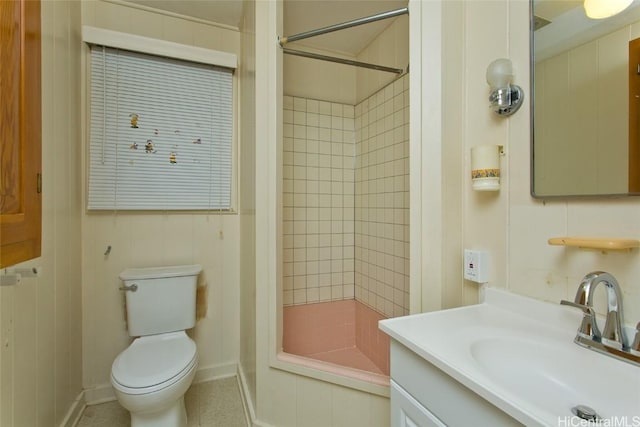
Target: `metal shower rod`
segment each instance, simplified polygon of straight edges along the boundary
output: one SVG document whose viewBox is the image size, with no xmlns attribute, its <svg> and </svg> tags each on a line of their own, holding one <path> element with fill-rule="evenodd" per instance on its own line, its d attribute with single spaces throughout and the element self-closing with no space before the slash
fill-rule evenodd
<svg viewBox="0 0 640 427">
<path fill-rule="evenodd" d="M 342 23 L 337 24 L 288 36 L 279 37 L 279 42 L 282 47 L 287 43 L 312 37 L 324 34 L 349 28 L 365 24 L 398 16 L 408 14 L 410 10 L 407 7 L 399 9 L 393 10 L 366 17 L 360 18 Z"/>
<path fill-rule="evenodd" d="M 284 48 L 284 44 L 324 34 L 349 28 L 402 15 L 409 13 L 408 7 L 403 8 L 389 11 L 366 17 L 360 18 L 354 20 L 317 29 L 289 36 L 284 36 L 279 39 L 279 44 L 283 49 L 283 53 L 298 56 L 355 66 L 371 69 L 399 74 L 403 73 L 402 69 L 389 67 L 346 59 L 290 49 Z"/>
<path fill-rule="evenodd" d="M 352 60 L 324 55 L 303 51 L 296 50 L 288 48 L 283 48 L 283 53 L 291 55 L 304 57 L 349 65 L 365 68 L 381 71 L 390 72 L 398 74 L 402 74 L 405 70 L 401 69 L 384 66 Z"/>
</svg>

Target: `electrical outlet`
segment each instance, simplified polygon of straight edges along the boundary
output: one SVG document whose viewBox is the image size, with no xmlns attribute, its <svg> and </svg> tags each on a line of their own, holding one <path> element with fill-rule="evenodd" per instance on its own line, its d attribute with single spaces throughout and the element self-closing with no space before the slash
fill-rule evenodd
<svg viewBox="0 0 640 427">
<path fill-rule="evenodd" d="M 464 279 L 479 283 L 484 283 L 488 282 L 488 254 L 486 251 L 472 250 L 464 249 Z"/>
</svg>

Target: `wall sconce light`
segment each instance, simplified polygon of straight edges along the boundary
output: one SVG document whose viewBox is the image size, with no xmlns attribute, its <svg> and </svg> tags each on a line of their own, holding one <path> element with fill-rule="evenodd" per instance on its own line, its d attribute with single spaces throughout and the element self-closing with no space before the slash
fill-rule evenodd
<svg viewBox="0 0 640 427">
<path fill-rule="evenodd" d="M 583 4 L 587 17 L 594 19 L 602 19 L 610 17 L 621 12 L 629 6 L 634 0 L 584 0 Z"/>
<path fill-rule="evenodd" d="M 487 82 L 491 88 L 491 92 L 489 99 L 491 108 L 498 114 L 502 116 L 509 116 L 516 112 L 520 107 L 524 98 L 524 93 L 519 86 L 511 84 L 514 76 L 512 64 L 509 59 L 497 59 L 488 65 L 486 76 Z"/>
</svg>

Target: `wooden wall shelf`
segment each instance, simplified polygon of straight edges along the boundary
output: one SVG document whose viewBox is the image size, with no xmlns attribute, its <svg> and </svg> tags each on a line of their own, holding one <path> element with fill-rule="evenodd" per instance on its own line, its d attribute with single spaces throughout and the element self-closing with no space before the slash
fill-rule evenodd
<svg viewBox="0 0 640 427">
<path fill-rule="evenodd" d="M 609 250 L 628 251 L 634 248 L 640 247 L 640 241 L 635 239 L 607 238 L 572 237 L 555 237 L 549 239 L 548 244 L 553 245 L 575 247 L 586 249 Z"/>
</svg>

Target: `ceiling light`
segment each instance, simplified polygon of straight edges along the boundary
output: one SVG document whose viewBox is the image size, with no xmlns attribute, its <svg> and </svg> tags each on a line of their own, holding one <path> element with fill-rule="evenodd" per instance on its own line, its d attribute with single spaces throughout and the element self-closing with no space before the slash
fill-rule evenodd
<svg viewBox="0 0 640 427">
<path fill-rule="evenodd" d="M 629 6 L 634 0 L 584 0 L 584 7 L 587 17 L 593 19 L 602 19 L 610 17 L 621 12 Z"/>
</svg>

